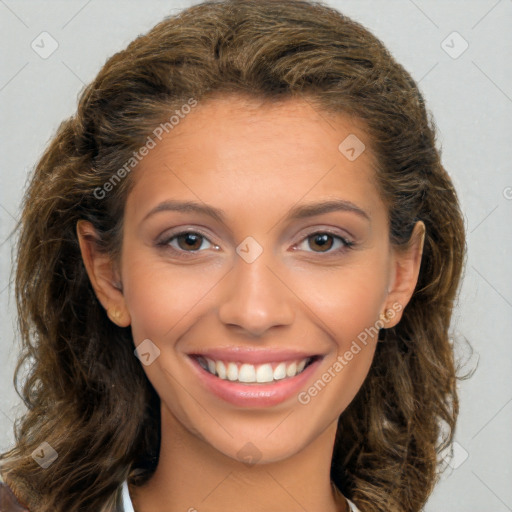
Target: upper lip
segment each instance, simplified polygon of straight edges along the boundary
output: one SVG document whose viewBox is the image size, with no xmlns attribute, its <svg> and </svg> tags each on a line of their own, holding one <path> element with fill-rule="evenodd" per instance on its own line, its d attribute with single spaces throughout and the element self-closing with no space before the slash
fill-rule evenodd
<svg viewBox="0 0 512 512">
<path fill-rule="evenodd" d="M 256 364 L 275 362 L 293 361 L 305 359 L 311 357 L 319 356 L 319 354 L 302 352 L 303 351 L 276 349 L 249 349 L 241 347 L 231 347 L 220 349 L 211 349 L 200 351 L 190 352 L 188 356 L 200 356 L 215 360 Z"/>
</svg>

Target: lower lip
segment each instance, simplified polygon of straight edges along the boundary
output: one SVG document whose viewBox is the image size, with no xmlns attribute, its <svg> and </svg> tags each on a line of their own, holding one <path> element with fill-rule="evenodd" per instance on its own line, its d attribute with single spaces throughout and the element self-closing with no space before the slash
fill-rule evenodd
<svg viewBox="0 0 512 512">
<path fill-rule="evenodd" d="M 222 379 L 208 372 L 200 365 L 196 359 L 188 357 L 191 362 L 194 369 L 203 385 L 211 392 L 225 401 L 240 407 L 268 407 L 276 405 L 283 402 L 298 393 L 319 365 L 321 358 L 319 358 L 312 363 L 299 374 L 294 377 L 289 377 L 273 383 L 255 384 L 245 384 Z"/>
</svg>

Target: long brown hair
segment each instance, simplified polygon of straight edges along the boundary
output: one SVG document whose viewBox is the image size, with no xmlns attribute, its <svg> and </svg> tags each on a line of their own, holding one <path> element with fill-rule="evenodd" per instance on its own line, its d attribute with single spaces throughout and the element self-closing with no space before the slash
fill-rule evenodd
<svg viewBox="0 0 512 512">
<path fill-rule="evenodd" d="M 109 59 L 81 94 L 76 114 L 63 122 L 36 167 L 25 195 L 20 223 L 15 284 L 19 324 L 23 348 L 15 374 L 16 389 L 29 409 L 16 426 L 16 447 L 1 456 L 3 474 L 37 512 L 112 511 L 120 485 L 127 476 L 135 484 L 148 480 L 157 465 L 160 437 L 159 399 L 134 354 L 130 329 L 114 326 L 95 296 L 82 262 L 75 227 L 80 218 L 92 222 L 100 236 L 103 251 L 119 254 L 125 200 L 132 183 L 126 164 L 161 124 L 191 100 L 204 101 L 216 94 L 239 94 L 270 101 L 291 97 L 303 97 L 326 112 L 348 113 L 364 123 L 378 166 L 376 178 L 389 212 L 391 244 L 398 249 L 408 243 L 415 221 L 422 220 L 427 228 L 418 285 L 397 326 L 382 331 L 371 369 L 360 391 L 340 418 L 330 473 L 335 484 L 365 512 L 420 511 L 438 478 L 439 452 L 451 443 L 458 413 L 457 378 L 449 326 L 465 258 L 465 232 L 457 196 L 437 150 L 435 126 L 416 83 L 376 37 L 358 23 L 320 2 L 293 0 L 228 0 L 198 4 L 164 20 Z M 59 454 L 48 470 L 39 467 L 30 454 L 45 441 Z"/>
</svg>

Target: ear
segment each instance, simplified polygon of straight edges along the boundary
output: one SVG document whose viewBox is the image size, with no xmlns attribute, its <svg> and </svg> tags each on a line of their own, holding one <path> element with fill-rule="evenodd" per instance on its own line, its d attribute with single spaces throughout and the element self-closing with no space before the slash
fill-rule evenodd
<svg viewBox="0 0 512 512">
<path fill-rule="evenodd" d="M 81 220 L 77 222 L 76 230 L 82 257 L 86 270 L 93 288 L 98 299 L 106 310 L 108 315 L 112 322 L 121 327 L 126 327 L 130 325 L 131 320 L 122 291 L 121 281 L 116 266 L 109 255 L 99 250 L 99 246 L 98 242 L 99 238 L 92 224 L 87 221 Z"/>
<path fill-rule="evenodd" d="M 412 296 L 417 283 L 423 251 L 426 229 L 423 221 L 417 221 L 412 232 L 409 245 L 404 249 L 395 250 L 393 258 L 393 266 L 391 274 L 391 282 L 388 288 L 388 295 L 386 300 L 385 321 L 384 327 L 387 328 L 393 327 L 398 324 L 402 316 L 403 310 L 408 303 Z"/>
</svg>

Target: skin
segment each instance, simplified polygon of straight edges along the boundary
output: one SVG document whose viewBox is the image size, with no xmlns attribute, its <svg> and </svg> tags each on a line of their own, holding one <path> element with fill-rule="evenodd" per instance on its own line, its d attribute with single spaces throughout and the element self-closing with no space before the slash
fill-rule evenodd
<svg viewBox="0 0 512 512">
<path fill-rule="evenodd" d="M 76 226 L 84 262 L 98 298 L 118 326 L 131 326 L 135 346 L 148 338 L 160 349 L 160 356 L 143 369 L 161 398 L 162 436 L 160 459 L 156 472 L 145 486 L 131 490 L 137 512 L 206 511 L 349 510 L 345 501 L 332 495 L 329 472 L 338 418 L 353 399 L 368 374 L 378 337 L 369 335 L 367 344 L 308 404 L 298 403 L 296 395 L 274 407 L 240 408 L 218 398 L 203 387 L 191 370 L 186 354 L 201 349 L 233 346 L 300 349 L 325 356 L 303 390 L 308 388 L 342 356 L 365 328 L 373 327 L 387 308 L 395 311 L 385 327 L 395 326 L 412 294 L 417 281 L 424 236 L 424 224 L 418 221 L 409 250 L 398 252 L 390 246 L 388 213 L 375 185 L 370 142 L 360 123 L 344 115 L 327 115 L 300 98 L 263 106 L 239 97 L 219 97 L 200 104 L 154 148 L 131 174 L 136 183 L 127 198 L 120 265 L 97 251 L 89 236 L 95 236 L 94 227 L 82 220 Z M 367 213 L 369 220 L 350 211 L 336 211 L 296 220 L 285 219 L 291 207 L 335 198 L 351 201 Z M 225 210 L 225 222 L 192 212 L 161 211 L 144 219 L 155 206 L 169 199 L 197 201 Z M 355 161 L 349 161 L 337 147 L 351 133 L 366 144 L 366 149 Z M 238 245 L 251 235 L 264 251 L 250 264 L 235 253 Z M 206 235 L 198 239 L 194 253 L 176 237 L 160 248 L 156 243 L 186 229 Z M 260 460 L 251 466 L 241 462 L 239 452 L 249 442 L 256 447 Z M 329 229 L 333 235 L 323 247 L 315 243 L 315 234 Z M 337 236 L 355 242 L 348 250 Z"/>
</svg>

